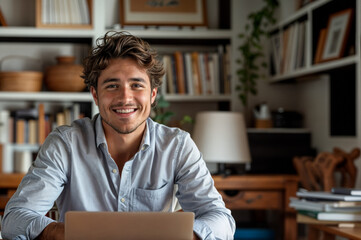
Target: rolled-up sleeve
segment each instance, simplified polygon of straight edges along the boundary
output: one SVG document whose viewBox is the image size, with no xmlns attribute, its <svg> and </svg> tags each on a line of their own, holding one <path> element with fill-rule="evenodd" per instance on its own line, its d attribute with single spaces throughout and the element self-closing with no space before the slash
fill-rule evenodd
<svg viewBox="0 0 361 240">
<path fill-rule="evenodd" d="M 198 149 L 193 141 L 187 133 L 184 141 L 179 150 L 179 162 L 176 177 L 176 182 L 178 185 L 177 197 L 184 211 L 190 211 L 195 213 L 194 232 L 202 239 L 207 240 L 220 239 L 222 240 L 233 239 L 235 230 L 235 223 L 230 210 L 226 208 L 221 196 L 214 186 L 214 182 Z"/>
<path fill-rule="evenodd" d="M 14 195 L 9 201 L 6 207 L 2 224 L 2 237 L 5 239 L 34 239 L 40 234 L 47 225 L 54 221 L 44 215 L 53 207 L 55 201 L 62 191 L 65 180 L 62 163 L 59 160 L 67 154 L 64 149 L 66 142 L 62 140 L 60 136 L 53 132 L 47 139 L 40 150 L 36 159 L 23 179 Z M 42 149 L 47 149 L 46 151 Z"/>
</svg>

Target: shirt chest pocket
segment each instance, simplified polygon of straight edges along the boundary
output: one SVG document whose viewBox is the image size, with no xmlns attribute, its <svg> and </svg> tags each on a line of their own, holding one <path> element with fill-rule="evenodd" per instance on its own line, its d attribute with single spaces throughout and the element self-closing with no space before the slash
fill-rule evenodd
<svg viewBox="0 0 361 240">
<path fill-rule="evenodd" d="M 139 188 L 133 189 L 132 206 L 131 204 L 132 211 L 168 211 L 172 208 L 173 192 L 173 185 L 169 183 L 158 189 L 151 190 L 147 189 L 141 189 Z"/>
</svg>

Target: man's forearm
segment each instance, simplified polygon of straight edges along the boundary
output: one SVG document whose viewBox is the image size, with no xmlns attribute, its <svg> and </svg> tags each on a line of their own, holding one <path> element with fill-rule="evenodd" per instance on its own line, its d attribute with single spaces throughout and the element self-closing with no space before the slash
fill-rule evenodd
<svg viewBox="0 0 361 240">
<path fill-rule="evenodd" d="M 39 240 L 64 240 L 64 224 L 62 223 L 53 222 L 48 225 L 36 239 Z"/>
</svg>

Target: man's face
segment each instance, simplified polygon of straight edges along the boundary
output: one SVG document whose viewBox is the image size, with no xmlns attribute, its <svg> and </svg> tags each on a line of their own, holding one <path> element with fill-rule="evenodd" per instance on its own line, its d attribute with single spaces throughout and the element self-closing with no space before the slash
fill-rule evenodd
<svg viewBox="0 0 361 240">
<path fill-rule="evenodd" d="M 92 86 L 91 91 L 96 104 L 99 108 L 100 114 L 103 120 L 103 126 L 106 131 L 115 131 L 121 134 L 127 134 L 135 131 L 142 133 L 145 128 L 145 122 L 150 114 L 151 109 L 151 105 L 155 100 L 157 92 L 156 88 L 152 90 L 149 77 L 144 69 L 140 68 L 134 60 L 129 58 L 123 59 L 112 59 L 108 67 L 102 71 L 98 79 L 97 93 Z"/>
</svg>

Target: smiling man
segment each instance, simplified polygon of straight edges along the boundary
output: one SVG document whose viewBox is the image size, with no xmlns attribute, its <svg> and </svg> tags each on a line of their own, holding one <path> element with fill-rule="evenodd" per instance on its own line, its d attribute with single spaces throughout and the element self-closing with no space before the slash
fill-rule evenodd
<svg viewBox="0 0 361 240">
<path fill-rule="evenodd" d="M 166 211 L 171 212 L 177 210 L 178 201 L 183 211 L 195 212 L 194 231 L 194 239 L 233 239 L 235 228 L 234 220 L 214 186 L 211 176 L 199 151 L 188 133 L 176 128 L 171 128 L 154 122 L 149 118 L 164 72 L 162 64 L 157 60 L 156 52 L 152 50 L 146 42 L 134 36 L 121 32 L 110 32 L 97 41 L 97 45 L 85 60 L 84 67 L 84 78 L 99 109 L 99 113 L 91 119 L 86 118 L 74 121 L 71 126 L 62 126 L 56 129 L 49 135 L 41 148 L 35 161 L 6 208 L 2 226 L 2 234 L 5 239 L 64 239 L 64 216 L 67 211 Z M 58 223 L 45 216 L 53 205 L 55 200 L 61 215 Z"/>
</svg>

